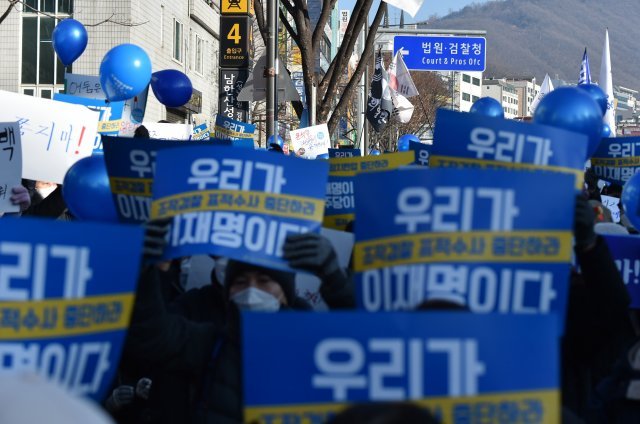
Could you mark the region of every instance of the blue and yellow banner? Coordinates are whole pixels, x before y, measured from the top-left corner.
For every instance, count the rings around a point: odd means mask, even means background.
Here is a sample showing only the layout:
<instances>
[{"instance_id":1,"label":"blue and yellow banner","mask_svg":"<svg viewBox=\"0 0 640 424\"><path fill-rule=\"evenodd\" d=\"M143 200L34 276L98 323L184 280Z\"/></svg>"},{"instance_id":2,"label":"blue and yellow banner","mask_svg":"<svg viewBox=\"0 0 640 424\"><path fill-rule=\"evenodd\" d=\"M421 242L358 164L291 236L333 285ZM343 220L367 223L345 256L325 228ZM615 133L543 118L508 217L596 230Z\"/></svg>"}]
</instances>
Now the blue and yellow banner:
<instances>
[{"instance_id":1,"label":"blue and yellow banner","mask_svg":"<svg viewBox=\"0 0 640 424\"><path fill-rule=\"evenodd\" d=\"M461 113L443 109L439 109L437 113L433 147L430 162L430 167L499 168L503 169L542 170L567 173L575 176L575 187L579 190L583 188L584 174L584 166L587 159L587 151L588 141L586 136L552 127L497 118L493 118L471 113Z\"/></svg>"},{"instance_id":2,"label":"blue and yellow banner","mask_svg":"<svg viewBox=\"0 0 640 424\"><path fill-rule=\"evenodd\" d=\"M362 156L361 151L360 149L337 149L329 148L328 150L329 158L345 158L360 157Z\"/></svg>"},{"instance_id":3,"label":"blue and yellow banner","mask_svg":"<svg viewBox=\"0 0 640 424\"><path fill-rule=\"evenodd\" d=\"M116 371L133 307L143 240L143 228L95 223L52 221L23 218L0 220L0 348L0 372L26 371L40 374L58 383L75 394L102 401L111 385Z\"/></svg>"},{"instance_id":4,"label":"blue and yellow banner","mask_svg":"<svg viewBox=\"0 0 640 424\"><path fill-rule=\"evenodd\" d=\"M635 309L640 309L640 238L636 235L607 235L603 237L606 241L610 252L622 277L631 298L631 303L630 308Z\"/></svg>"},{"instance_id":5,"label":"blue and yellow banner","mask_svg":"<svg viewBox=\"0 0 640 424\"><path fill-rule=\"evenodd\" d=\"M327 184L324 226L331 229L344 230L350 221L355 220L355 200L354 181L357 174L396 169L401 166L412 164L415 157L413 152L402 152L377 156L331 158L330 162L329 180Z\"/></svg>"},{"instance_id":6,"label":"blue and yellow banner","mask_svg":"<svg viewBox=\"0 0 640 424\"><path fill-rule=\"evenodd\" d=\"M214 129L214 138L226 140L234 140L249 139L253 141L253 137L255 130L255 125L240 121L235 120L220 114L217 114Z\"/></svg>"},{"instance_id":7,"label":"blue and yellow banner","mask_svg":"<svg viewBox=\"0 0 640 424\"><path fill-rule=\"evenodd\" d=\"M557 173L496 170L439 168L435 169L414 168L361 175L356 178L356 240L353 261L356 272L358 305L368 311L410 310L428 299L446 300L464 306L477 313L530 314L557 314L563 323L567 298L569 270L572 251L572 231L574 200L573 176ZM553 204L553 213L547 206Z\"/></svg>"},{"instance_id":8,"label":"blue and yellow banner","mask_svg":"<svg viewBox=\"0 0 640 424\"><path fill-rule=\"evenodd\" d=\"M606 138L602 140L591 159L591 167L595 173L600 179L605 180L618 185L623 185L640 170L640 137L626 137L622 138Z\"/></svg>"},{"instance_id":9,"label":"blue and yellow banner","mask_svg":"<svg viewBox=\"0 0 640 424\"><path fill-rule=\"evenodd\" d=\"M550 316L521 316L513 317L459 313L396 313L337 312L329 314L286 313L271 314L243 313L243 358L245 422L282 424L294 422L304 424L323 423L352 403L410 401L427 408L444 423L452 424L473 422L558 423L560 419L559 352L557 321Z\"/></svg>"},{"instance_id":10,"label":"blue and yellow banner","mask_svg":"<svg viewBox=\"0 0 640 424\"><path fill-rule=\"evenodd\" d=\"M208 253L224 256L273 268L288 269L287 262L282 259L282 246L287 234L319 231L323 219L328 163L321 161L309 161L268 152L228 147L194 146L189 148L167 149L158 152L151 213L153 219L174 218L166 254L168 258Z\"/></svg>"}]
</instances>

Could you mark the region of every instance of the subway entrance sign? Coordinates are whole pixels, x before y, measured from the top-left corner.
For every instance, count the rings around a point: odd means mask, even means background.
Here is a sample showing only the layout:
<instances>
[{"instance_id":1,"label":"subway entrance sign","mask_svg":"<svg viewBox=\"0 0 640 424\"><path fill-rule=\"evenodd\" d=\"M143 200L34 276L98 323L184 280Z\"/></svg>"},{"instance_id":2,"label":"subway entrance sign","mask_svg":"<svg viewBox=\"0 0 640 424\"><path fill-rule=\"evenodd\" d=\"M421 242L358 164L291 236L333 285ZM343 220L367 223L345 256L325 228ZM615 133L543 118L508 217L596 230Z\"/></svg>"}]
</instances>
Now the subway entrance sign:
<instances>
[{"instance_id":1,"label":"subway entrance sign","mask_svg":"<svg viewBox=\"0 0 640 424\"><path fill-rule=\"evenodd\" d=\"M402 50L404 60L408 69L422 71L450 71L483 72L486 67L486 38L482 37L425 36L394 36L394 55L397 51Z\"/></svg>"}]
</instances>

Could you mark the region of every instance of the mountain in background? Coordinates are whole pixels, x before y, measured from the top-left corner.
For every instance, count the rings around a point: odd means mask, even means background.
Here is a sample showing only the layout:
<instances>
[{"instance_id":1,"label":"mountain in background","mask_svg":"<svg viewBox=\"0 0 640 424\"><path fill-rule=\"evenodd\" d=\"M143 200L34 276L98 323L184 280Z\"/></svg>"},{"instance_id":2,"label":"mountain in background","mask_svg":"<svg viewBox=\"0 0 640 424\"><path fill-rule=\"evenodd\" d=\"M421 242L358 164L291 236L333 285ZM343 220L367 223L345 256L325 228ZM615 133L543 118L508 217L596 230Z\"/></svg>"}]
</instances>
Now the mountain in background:
<instances>
[{"instance_id":1,"label":"mountain in background","mask_svg":"<svg viewBox=\"0 0 640 424\"><path fill-rule=\"evenodd\" d=\"M614 85L640 90L640 54L637 44L640 37L640 6L637 0L618 0L605 2L601 0L502 0L468 6L458 12L421 24L421 28L487 30L487 68L484 78L512 76L535 76L540 84L546 72L553 78L563 79L569 82L577 83L583 51L587 46L591 68L592 80L598 81L602 51L604 43L605 29L609 28L613 81Z\"/></svg>"}]
</instances>

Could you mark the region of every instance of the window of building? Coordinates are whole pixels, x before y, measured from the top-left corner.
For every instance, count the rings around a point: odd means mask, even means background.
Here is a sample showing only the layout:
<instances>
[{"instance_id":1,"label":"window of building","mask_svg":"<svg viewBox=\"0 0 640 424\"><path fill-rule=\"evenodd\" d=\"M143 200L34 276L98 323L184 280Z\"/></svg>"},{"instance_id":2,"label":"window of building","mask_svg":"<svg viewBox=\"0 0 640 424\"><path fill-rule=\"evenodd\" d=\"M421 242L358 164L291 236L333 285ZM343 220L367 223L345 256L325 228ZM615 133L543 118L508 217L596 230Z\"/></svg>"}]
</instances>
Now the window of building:
<instances>
[{"instance_id":1,"label":"window of building","mask_svg":"<svg viewBox=\"0 0 640 424\"><path fill-rule=\"evenodd\" d=\"M173 23L173 58L177 61L181 63L183 62L183 24L174 18Z\"/></svg>"},{"instance_id":2,"label":"window of building","mask_svg":"<svg viewBox=\"0 0 640 424\"><path fill-rule=\"evenodd\" d=\"M28 95L36 95L47 98L52 98L54 92L58 92L63 88L65 69L55 53L52 42L52 34L55 27L62 19L68 18L73 11L73 0L28 0L23 3L22 34L21 61L21 72L20 81L22 86L21 91ZM70 65L67 69L70 73L72 69ZM36 12L45 12L46 14L38 13Z\"/></svg>"},{"instance_id":3,"label":"window of building","mask_svg":"<svg viewBox=\"0 0 640 424\"><path fill-rule=\"evenodd\" d=\"M471 101L471 98L470 94L466 93L462 93L462 99L465 101Z\"/></svg>"},{"instance_id":4,"label":"window of building","mask_svg":"<svg viewBox=\"0 0 640 424\"><path fill-rule=\"evenodd\" d=\"M320 52L324 55L325 59L329 62L331 61L331 42L328 37L324 33L323 36L320 41Z\"/></svg>"},{"instance_id":5,"label":"window of building","mask_svg":"<svg viewBox=\"0 0 640 424\"><path fill-rule=\"evenodd\" d=\"M478 86L480 86L480 80L481 79L473 77L475 78L472 79L472 84Z\"/></svg>"},{"instance_id":6,"label":"window of building","mask_svg":"<svg viewBox=\"0 0 640 424\"><path fill-rule=\"evenodd\" d=\"M479 100L479 97L474 95L473 97L472 95L472 102L474 102L474 103Z\"/></svg>"},{"instance_id":7,"label":"window of building","mask_svg":"<svg viewBox=\"0 0 640 424\"><path fill-rule=\"evenodd\" d=\"M469 83L471 82L471 78L470 76L466 74L462 74L462 78L464 82Z\"/></svg>"},{"instance_id":8,"label":"window of building","mask_svg":"<svg viewBox=\"0 0 640 424\"><path fill-rule=\"evenodd\" d=\"M195 36L195 72L203 76L204 70L204 40L197 33Z\"/></svg>"}]
</instances>

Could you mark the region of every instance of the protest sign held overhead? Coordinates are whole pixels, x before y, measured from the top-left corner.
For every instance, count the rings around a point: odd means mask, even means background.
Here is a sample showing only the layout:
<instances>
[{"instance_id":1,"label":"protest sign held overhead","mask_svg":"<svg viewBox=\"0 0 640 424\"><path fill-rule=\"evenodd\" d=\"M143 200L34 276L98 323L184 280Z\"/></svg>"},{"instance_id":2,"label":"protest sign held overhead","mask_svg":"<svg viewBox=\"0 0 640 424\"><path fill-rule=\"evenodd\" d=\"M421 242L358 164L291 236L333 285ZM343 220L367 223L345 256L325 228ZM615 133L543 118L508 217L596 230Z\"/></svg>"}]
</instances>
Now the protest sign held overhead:
<instances>
[{"instance_id":1,"label":"protest sign held overhead","mask_svg":"<svg viewBox=\"0 0 640 424\"><path fill-rule=\"evenodd\" d=\"M317 232L321 226L324 209L328 164L322 161L305 161L295 158L254 150L212 146L195 146L184 149L168 149L158 152L153 190L152 219L175 217L164 256L170 258L207 253L218 255L273 268L288 269L287 262L282 259L282 246L287 235L308 232Z\"/></svg>"},{"instance_id":2,"label":"protest sign held overhead","mask_svg":"<svg viewBox=\"0 0 640 424\"><path fill-rule=\"evenodd\" d=\"M352 403L410 401L429 409L443 423L477 422L467 417L482 417L482 422L499 423L506 416L512 418L507 422L559 423L560 410L558 338L548 335L557 334L556 321L551 317L480 315L465 313L397 313L373 314L362 312L269 314L247 313L243 315L243 348L245 421L262 423L283 422L325 422ZM295 349L291 348L291 340L295 340Z\"/></svg>"},{"instance_id":3,"label":"protest sign held overhead","mask_svg":"<svg viewBox=\"0 0 640 424\"><path fill-rule=\"evenodd\" d=\"M424 169L420 168L363 174L356 178L356 239L354 265L357 275L357 299L360 307L369 311L386 311L410 309L427 300L438 299L464 306L477 313L526 314L556 314L562 323L566 306L571 255L574 200L574 176L555 173L470 169ZM554 214L539 213L540 202L554 206ZM532 195L538 187L545 187L544 194Z\"/></svg>"},{"instance_id":4,"label":"protest sign held overhead","mask_svg":"<svg viewBox=\"0 0 640 424\"><path fill-rule=\"evenodd\" d=\"M376 172L389 170L413 163L414 159L414 152L403 152L381 156L373 156L346 158L330 158L330 164L329 179L327 184L324 226L333 229L344 230L350 222L355 219L355 178L359 173Z\"/></svg>"},{"instance_id":5,"label":"protest sign held overhead","mask_svg":"<svg viewBox=\"0 0 640 424\"><path fill-rule=\"evenodd\" d=\"M429 165L429 160L431 156L431 152L433 147L433 145L412 141L410 141L409 145L411 151L415 152L415 164L428 167Z\"/></svg>"},{"instance_id":6,"label":"protest sign held overhead","mask_svg":"<svg viewBox=\"0 0 640 424\"><path fill-rule=\"evenodd\" d=\"M91 155L97 131L99 114L84 107L51 100L32 97L4 91L0 91L0 122L18 122L21 136L23 159L23 178L49 182L62 183L65 173L76 161Z\"/></svg>"},{"instance_id":7,"label":"protest sign held overhead","mask_svg":"<svg viewBox=\"0 0 640 424\"><path fill-rule=\"evenodd\" d=\"M337 149L329 148L328 150L329 158L345 158L358 157L362 156L361 151L360 149Z\"/></svg>"},{"instance_id":8,"label":"protest sign held overhead","mask_svg":"<svg viewBox=\"0 0 640 424\"><path fill-rule=\"evenodd\" d=\"M635 309L640 309L640 237L636 236L614 235L604 235L605 239L612 257L618 269L627 288L631 301L630 308Z\"/></svg>"},{"instance_id":9,"label":"protest sign held overhead","mask_svg":"<svg viewBox=\"0 0 640 424\"><path fill-rule=\"evenodd\" d=\"M255 130L255 125L240 121L218 114L216 118L214 129L215 138L223 140L251 140L252 143Z\"/></svg>"},{"instance_id":10,"label":"protest sign held overhead","mask_svg":"<svg viewBox=\"0 0 640 424\"><path fill-rule=\"evenodd\" d=\"M12 195L12 189L21 185L22 171L22 151L20 129L17 123L11 122L0 123L0 215L7 212L12 213L18 212L20 209L19 205L14 205L10 199Z\"/></svg>"},{"instance_id":11,"label":"protest sign held overhead","mask_svg":"<svg viewBox=\"0 0 640 424\"><path fill-rule=\"evenodd\" d=\"M623 185L640 170L640 137L625 137L623 138L607 138L603 139L591 159L591 166L596 175L601 179L616 184Z\"/></svg>"},{"instance_id":12,"label":"protest sign held overhead","mask_svg":"<svg viewBox=\"0 0 640 424\"><path fill-rule=\"evenodd\" d=\"M3 277L0 286L0 313L3 318L0 323L0 374L25 372L41 374L77 395L89 397L99 402L103 400L113 381L133 308L135 289L143 239L143 228L92 223L67 222L27 219L16 220L0 219L0 273Z\"/></svg>"},{"instance_id":13,"label":"protest sign held overhead","mask_svg":"<svg viewBox=\"0 0 640 424\"><path fill-rule=\"evenodd\" d=\"M191 140L193 133L193 126L190 124L164 123L145 122L143 125L147 128L151 139L160 140L179 140L186 141Z\"/></svg>"},{"instance_id":14,"label":"protest sign held overhead","mask_svg":"<svg viewBox=\"0 0 640 424\"><path fill-rule=\"evenodd\" d=\"M456 112L440 109L437 114L432 153L429 163L431 167L478 167L482 168L535 169L574 174L576 188L581 189L584 181L583 172L587 154L588 140L584 135L546 126L488 117L475 114Z\"/></svg>"},{"instance_id":15,"label":"protest sign held overhead","mask_svg":"<svg viewBox=\"0 0 640 424\"><path fill-rule=\"evenodd\" d=\"M326 124L322 124L313 126L290 131L290 135L293 149L295 155L308 159L314 159L318 156L324 154L328 154L331 143L330 135Z\"/></svg>"}]
</instances>

